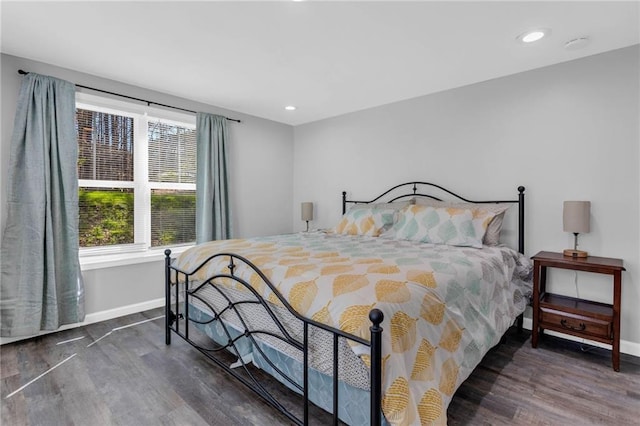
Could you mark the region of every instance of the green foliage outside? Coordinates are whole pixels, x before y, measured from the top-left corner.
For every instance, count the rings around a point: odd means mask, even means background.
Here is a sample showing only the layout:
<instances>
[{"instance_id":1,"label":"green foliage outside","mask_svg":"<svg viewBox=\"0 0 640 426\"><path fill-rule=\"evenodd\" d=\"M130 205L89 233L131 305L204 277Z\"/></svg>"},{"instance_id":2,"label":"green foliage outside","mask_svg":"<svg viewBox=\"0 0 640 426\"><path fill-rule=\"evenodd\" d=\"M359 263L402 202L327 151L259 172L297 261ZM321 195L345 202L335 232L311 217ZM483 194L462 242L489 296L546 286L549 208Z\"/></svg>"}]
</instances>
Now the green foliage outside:
<instances>
[{"instance_id":1,"label":"green foliage outside","mask_svg":"<svg viewBox=\"0 0 640 426\"><path fill-rule=\"evenodd\" d=\"M79 195L80 247L92 247L134 243L134 196L132 192L108 189L86 188L80 188ZM154 191L151 196L152 215L151 220L151 246L159 246L195 242L195 191Z\"/></svg>"},{"instance_id":2,"label":"green foliage outside","mask_svg":"<svg viewBox=\"0 0 640 426\"><path fill-rule=\"evenodd\" d=\"M152 246L161 246L173 244L195 242L195 219L196 197L194 191L162 191L165 193L152 193L151 198L152 221L151 228L151 232Z\"/></svg>"},{"instance_id":3,"label":"green foliage outside","mask_svg":"<svg viewBox=\"0 0 640 426\"><path fill-rule=\"evenodd\" d=\"M134 196L132 192L125 192L110 190L98 190L81 188L79 192L79 205L83 207L79 211L80 234L79 238L80 247L89 247L122 244L130 244L134 242Z\"/></svg>"}]
</instances>

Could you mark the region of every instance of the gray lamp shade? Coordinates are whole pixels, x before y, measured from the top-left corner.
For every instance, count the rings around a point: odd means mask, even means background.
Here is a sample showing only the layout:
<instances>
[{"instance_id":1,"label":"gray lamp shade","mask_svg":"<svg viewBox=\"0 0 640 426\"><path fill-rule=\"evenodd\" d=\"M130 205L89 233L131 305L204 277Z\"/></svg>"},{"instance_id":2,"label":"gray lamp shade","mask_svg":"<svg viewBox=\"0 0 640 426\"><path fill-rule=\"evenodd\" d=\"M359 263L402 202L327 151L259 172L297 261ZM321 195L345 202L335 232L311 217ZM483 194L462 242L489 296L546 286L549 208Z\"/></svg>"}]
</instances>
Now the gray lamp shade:
<instances>
[{"instance_id":1,"label":"gray lamp shade","mask_svg":"<svg viewBox=\"0 0 640 426\"><path fill-rule=\"evenodd\" d=\"M313 203L311 202L305 202L301 203L301 220L306 221L312 221L313 219Z\"/></svg>"},{"instance_id":2,"label":"gray lamp shade","mask_svg":"<svg viewBox=\"0 0 640 426\"><path fill-rule=\"evenodd\" d=\"M590 232L590 201L564 201L563 208L563 229L565 232L576 233L586 233Z\"/></svg>"}]
</instances>

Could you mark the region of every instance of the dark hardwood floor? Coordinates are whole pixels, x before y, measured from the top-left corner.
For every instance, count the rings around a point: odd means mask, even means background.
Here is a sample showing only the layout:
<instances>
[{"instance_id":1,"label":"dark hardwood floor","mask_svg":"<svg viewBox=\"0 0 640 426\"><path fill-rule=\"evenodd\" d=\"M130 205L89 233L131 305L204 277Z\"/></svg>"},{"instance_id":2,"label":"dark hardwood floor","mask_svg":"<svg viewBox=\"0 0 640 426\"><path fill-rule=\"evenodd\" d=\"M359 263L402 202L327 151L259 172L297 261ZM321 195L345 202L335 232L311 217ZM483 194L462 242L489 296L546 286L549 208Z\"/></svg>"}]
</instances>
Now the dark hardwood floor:
<instances>
[{"instance_id":1,"label":"dark hardwood floor","mask_svg":"<svg viewBox=\"0 0 640 426\"><path fill-rule=\"evenodd\" d=\"M1 425L266 425L289 424L288 419L263 402L241 384L230 378L193 348L174 335L172 346L164 346L163 318L127 327L132 324L161 316L163 310L158 309L2 346L0 350L1 364ZM620 373L612 371L609 351L592 347L584 353L579 344L548 336L542 339L537 350L530 347L530 334L510 330L504 343L493 349L456 393L448 411L448 425L575 425L596 424L609 425L640 424L640 359L623 354ZM269 388L279 393L288 406L297 405L297 397L271 378ZM311 412L314 424L328 424L330 417L317 408ZM81 340L63 342L84 336ZM38 376L57 365L44 376ZM23 390L14 392L31 381Z\"/></svg>"}]
</instances>

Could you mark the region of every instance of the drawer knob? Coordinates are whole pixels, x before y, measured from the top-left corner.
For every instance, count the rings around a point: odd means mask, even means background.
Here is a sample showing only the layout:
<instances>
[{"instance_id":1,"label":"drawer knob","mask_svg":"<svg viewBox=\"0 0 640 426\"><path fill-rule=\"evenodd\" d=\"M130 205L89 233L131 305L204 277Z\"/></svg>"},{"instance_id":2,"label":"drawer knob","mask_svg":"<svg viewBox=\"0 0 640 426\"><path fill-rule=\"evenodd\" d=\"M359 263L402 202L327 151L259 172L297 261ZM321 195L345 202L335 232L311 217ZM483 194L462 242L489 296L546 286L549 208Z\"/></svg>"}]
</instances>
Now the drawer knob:
<instances>
[{"instance_id":1,"label":"drawer knob","mask_svg":"<svg viewBox=\"0 0 640 426\"><path fill-rule=\"evenodd\" d=\"M586 327L584 323L580 323L578 327L575 327L571 325L567 324L567 323L566 319L561 319L560 323L562 327L563 327L567 329L579 331L584 331Z\"/></svg>"}]
</instances>

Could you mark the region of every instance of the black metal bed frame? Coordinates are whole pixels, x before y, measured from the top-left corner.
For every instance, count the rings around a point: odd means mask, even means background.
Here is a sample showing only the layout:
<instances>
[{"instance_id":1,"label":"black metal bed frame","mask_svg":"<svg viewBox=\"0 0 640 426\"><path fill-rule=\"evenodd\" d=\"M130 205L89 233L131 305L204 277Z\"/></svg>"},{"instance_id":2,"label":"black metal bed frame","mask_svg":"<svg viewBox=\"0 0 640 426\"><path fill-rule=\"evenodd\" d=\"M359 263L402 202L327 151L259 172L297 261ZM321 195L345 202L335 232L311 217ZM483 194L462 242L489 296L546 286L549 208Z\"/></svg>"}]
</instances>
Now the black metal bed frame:
<instances>
[{"instance_id":1,"label":"black metal bed frame","mask_svg":"<svg viewBox=\"0 0 640 426\"><path fill-rule=\"evenodd\" d=\"M166 249L165 256L165 344L170 345L172 332L179 336L265 400L296 424L305 425L309 424L309 345L309 325L330 332L333 337L333 424L338 425L339 380L338 369L339 364L338 347L340 338L347 339L370 347L370 425L380 425L382 420L381 400L382 396L382 366L381 341L383 313L375 308L369 313L371 337L370 341L299 315L259 268L242 256L232 253L217 253L209 257L190 273L171 265L171 250ZM264 387L240 354L237 344L241 338L247 338L269 366L303 395L303 414L301 419L285 407ZM425 182L409 182L395 186L369 201L348 200L346 191L342 193L342 208L344 214L348 203L373 203L402 187L412 186L411 192L395 196L386 203L410 197L425 197L441 201L437 196L418 192L418 185L438 189L462 201L476 204L489 203L517 203L519 207L518 245L520 253L524 253L524 187L518 187L518 200L470 201L438 185ZM303 361L303 372L302 385L277 367L262 350L255 340L258 335L269 335L282 341L301 352ZM251 284L235 274L236 268L242 263L255 272L293 316L303 323L303 341L293 338L267 301L261 297ZM211 340L212 347L205 347L190 338L190 323L209 324L218 320L227 338L226 344L218 344ZM265 329L250 327L239 311L239 307L246 304L260 305L274 322L281 334L277 334ZM190 290L189 279L211 261L228 258L227 272L221 271ZM230 280L244 287L253 295L253 299L234 301L225 293L225 286L218 284L217 280ZM212 319L202 322L189 316L189 298L197 299L211 311ZM218 310L198 294L204 287L210 287L227 301L227 306ZM226 311L234 311L245 330L236 337L222 318ZM237 354L241 373L214 355L225 350ZM517 319L518 329L522 328L522 314ZM171 302L172 292L175 299L173 306Z\"/></svg>"}]
</instances>

